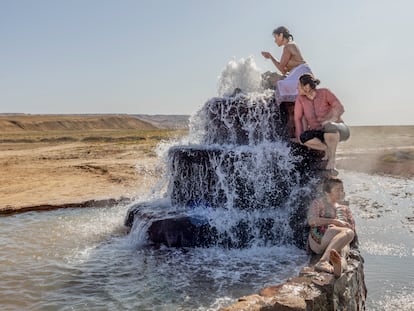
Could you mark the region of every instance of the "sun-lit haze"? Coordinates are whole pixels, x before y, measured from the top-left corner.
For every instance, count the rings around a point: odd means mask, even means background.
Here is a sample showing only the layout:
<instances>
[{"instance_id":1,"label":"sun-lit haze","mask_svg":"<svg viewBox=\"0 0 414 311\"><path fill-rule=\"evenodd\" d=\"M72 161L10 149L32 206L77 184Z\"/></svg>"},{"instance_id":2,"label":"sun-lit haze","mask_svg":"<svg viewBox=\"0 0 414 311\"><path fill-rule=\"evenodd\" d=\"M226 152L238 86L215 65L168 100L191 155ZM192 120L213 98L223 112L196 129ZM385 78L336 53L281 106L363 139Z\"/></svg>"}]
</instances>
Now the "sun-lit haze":
<instances>
[{"instance_id":1,"label":"sun-lit haze","mask_svg":"<svg viewBox=\"0 0 414 311\"><path fill-rule=\"evenodd\" d=\"M218 95L219 76L231 61L252 59L260 72L275 70L272 63L261 56L260 51L269 51L278 59L282 51L273 41L272 30L282 24L289 28L314 73L321 81L321 87L328 87L339 97L346 109L344 119L350 125L414 125L414 99L411 91L414 68L414 44L412 39L414 2L408 0L384 1L366 0L333 1L221 0L202 1L182 0L156 0L152 1L134 0L111 1L107 0L80 0L66 1L44 0L0 0L0 35L2 46L0 50L0 113L63 114L107 113L148 114L193 114L210 98Z\"/></svg>"}]
</instances>

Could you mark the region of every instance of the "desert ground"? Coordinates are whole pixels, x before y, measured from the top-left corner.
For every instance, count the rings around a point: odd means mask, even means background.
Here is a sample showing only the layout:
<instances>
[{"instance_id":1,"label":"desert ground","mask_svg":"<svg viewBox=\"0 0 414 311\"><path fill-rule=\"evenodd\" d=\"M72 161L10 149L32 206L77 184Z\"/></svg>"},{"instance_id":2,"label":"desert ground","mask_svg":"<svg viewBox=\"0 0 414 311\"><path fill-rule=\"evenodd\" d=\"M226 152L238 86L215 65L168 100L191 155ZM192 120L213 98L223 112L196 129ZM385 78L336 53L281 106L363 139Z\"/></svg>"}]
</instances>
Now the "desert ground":
<instances>
[{"instance_id":1,"label":"desert ground","mask_svg":"<svg viewBox=\"0 0 414 311\"><path fill-rule=\"evenodd\" d=\"M161 118L151 123L151 117L142 118L126 115L66 116L22 115L0 115L0 215L6 215L25 211L50 209L62 207L91 206L130 199L149 191L151 187L160 177L159 162L155 152L157 144L161 141L186 135L187 132L183 116L175 123L174 116ZM371 174L388 174L408 178L414 177L414 126L391 126L383 127L351 127L351 139L339 144L337 156L337 167L341 169L361 171ZM168 120L168 127L160 125Z\"/></svg>"},{"instance_id":2,"label":"desert ground","mask_svg":"<svg viewBox=\"0 0 414 311\"><path fill-rule=\"evenodd\" d=\"M359 126L357 127L351 127L351 136L349 140L339 143L337 153L336 165L338 169L352 170L372 174L380 174L391 175L404 178L414 178L414 126Z\"/></svg>"},{"instance_id":3,"label":"desert ground","mask_svg":"<svg viewBox=\"0 0 414 311\"><path fill-rule=\"evenodd\" d=\"M58 207L89 206L103 205L133 198L138 195L147 192L160 176L157 157L155 151L157 145L163 140L168 140L185 135L187 131L180 120L179 125L170 124L173 129L161 129L148 122L140 120L132 116L119 115L87 116L60 116L6 115L0 117L0 214L10 214L20 211L53 209Z\"/></svg>"}]
</instances>

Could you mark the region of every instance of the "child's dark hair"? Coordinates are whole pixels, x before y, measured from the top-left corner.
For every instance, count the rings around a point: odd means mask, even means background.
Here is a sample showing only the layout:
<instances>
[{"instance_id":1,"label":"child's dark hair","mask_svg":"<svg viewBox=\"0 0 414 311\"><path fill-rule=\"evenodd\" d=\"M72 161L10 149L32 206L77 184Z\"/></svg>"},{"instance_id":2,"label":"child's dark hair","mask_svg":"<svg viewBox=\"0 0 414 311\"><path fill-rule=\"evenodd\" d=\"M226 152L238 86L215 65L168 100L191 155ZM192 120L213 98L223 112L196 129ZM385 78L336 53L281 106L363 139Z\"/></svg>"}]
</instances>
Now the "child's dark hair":
<instances>
[{"instance_id":1,"label":"child's dark hair","mask_svg":"<svg viewBox=\"0 0 414 311\"><path fill-rule=\"evenodd\" d=\"M285 38L289 40L293 40L293 36L292 35L288 29L288 28L284 26L277 27L279 28L274 29L272 34L275 35L280 35L282 33L284 38Z\"/></svg>"},{"instance_id":2,"label":"child's dark hair","mask_svg":"<svg viewBox=\"0 0 414 311\"><path fill-rule=\"evenodd\" d=\"M339 184L343 185L343 181L341 179L333 177L327 177L323 182L323 191L326 193L330 193L332 189L334 186Z\"/></svg>"},{"instance_id":3,"label":"child's dark hair","mask_svg":"<svg viewBox=\"0 0 414 311\"><path fill-rule=\"evenodd\" d=\"M300 84L303 86L307 85L308 84L310 85L311 89L315 89L317 85L321 84L320 83L320 80L313 77L314 76L308 73L304 73L306 74L301 75L299 79Z\"/></svg>"}]
</instances>

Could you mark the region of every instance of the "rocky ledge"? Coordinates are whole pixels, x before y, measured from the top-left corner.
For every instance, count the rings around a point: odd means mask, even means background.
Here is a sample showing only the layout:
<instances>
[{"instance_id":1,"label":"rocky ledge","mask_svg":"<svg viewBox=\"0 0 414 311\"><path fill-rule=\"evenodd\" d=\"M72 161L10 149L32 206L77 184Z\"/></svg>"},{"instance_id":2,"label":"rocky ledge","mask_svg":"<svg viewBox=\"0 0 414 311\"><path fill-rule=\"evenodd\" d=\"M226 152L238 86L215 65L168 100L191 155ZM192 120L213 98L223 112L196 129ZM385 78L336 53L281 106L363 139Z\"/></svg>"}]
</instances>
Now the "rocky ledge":
<instances>
[{"instance_id":1,"label":"rocky ledge","mask_svg":"<svg viewBox=\"0 0 414 311\"><path fill-rule=\"evenodd\" d=\"M356 311L365 310L365 303L367 291L364 280L363 260L358 249L354 248L351 251L347 261L348 266L340 278L336 278L331 274L314 271L314 264L317 260L316 256L311 258L310 264L302 269L298 276L293 278L282 284L265 288L257 294L242 297L233 305L220 309L220 311L329 311L337 310Z\"/></svg>"}]
</instances>

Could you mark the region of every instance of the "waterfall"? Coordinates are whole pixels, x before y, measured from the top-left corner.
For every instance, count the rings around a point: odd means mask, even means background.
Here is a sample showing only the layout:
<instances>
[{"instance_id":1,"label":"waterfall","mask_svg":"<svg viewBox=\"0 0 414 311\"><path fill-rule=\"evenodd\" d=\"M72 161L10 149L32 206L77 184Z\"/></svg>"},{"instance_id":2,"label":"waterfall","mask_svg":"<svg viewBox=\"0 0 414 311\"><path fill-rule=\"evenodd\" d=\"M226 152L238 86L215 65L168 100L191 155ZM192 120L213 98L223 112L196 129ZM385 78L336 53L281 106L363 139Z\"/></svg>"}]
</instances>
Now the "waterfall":
<instances>
[{"instance_id":1,"label":"waterfall","mask_svg":"<svg viewBox=\"0 0 414 311\"><path fill-rule=\"evenodd\" d=\"M200 246L219 245L227 247L247 247L255 245L273 245L293 242L303 245L306 234L304 234L306 225L304 212L307 202L311 196L317 180L314 173L318 157L298 145L292 144L286 136L286 127L282 120L279 107L275 102L273 90L261 90L257 77L257 70L252 59L238 63L232 62L223 70L219 90L223 95L209 100L191 119L189 144L172 146L168 151L166 174L168 185L161 204L156 200L150 203L138 203L131 207L128 213L126 224L131 226L134 221L152 222L148 228L150 240L155 243L163 243L169 246ZM245 76L248 81L241 82ZM234 87L233 92L228 91Z\"/></svg>"}]
</instances>

